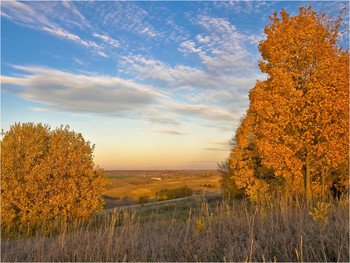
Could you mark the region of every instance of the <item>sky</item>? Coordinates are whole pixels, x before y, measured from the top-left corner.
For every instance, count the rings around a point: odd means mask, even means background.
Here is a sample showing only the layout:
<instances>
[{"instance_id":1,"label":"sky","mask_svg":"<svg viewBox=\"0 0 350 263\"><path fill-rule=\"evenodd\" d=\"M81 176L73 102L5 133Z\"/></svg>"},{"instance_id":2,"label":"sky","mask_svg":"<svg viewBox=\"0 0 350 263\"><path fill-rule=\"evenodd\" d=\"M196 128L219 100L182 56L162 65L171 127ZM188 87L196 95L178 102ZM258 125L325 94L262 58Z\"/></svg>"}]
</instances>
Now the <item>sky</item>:
<instances>
[{"instance_id":1,"label":"sky","mask_svg":"<svg viewBox=\"0 0 350 263\"><path fill-rule=\"evenodd\" d=\"M53 129L63 124L80 133L95 146L94 163L107 170L114 169L217 169L217 165L229 156L231 140L239 123L249 106L248 93L258 80L263 80L267 77L259 71L258 62L261 58L257 47L259 42L265 38L264 29L274 11L280 12L282 7L292 15L298 14L298 8L311 2L266 1L160 1L125 1L7 1L1 0L1 127L4 131L17 122L48 123ZM327 15L337 16L341 7L348 6L348 2L317 1L311 3L317 12L325 11Z\"/></svg>"}]
</instances>

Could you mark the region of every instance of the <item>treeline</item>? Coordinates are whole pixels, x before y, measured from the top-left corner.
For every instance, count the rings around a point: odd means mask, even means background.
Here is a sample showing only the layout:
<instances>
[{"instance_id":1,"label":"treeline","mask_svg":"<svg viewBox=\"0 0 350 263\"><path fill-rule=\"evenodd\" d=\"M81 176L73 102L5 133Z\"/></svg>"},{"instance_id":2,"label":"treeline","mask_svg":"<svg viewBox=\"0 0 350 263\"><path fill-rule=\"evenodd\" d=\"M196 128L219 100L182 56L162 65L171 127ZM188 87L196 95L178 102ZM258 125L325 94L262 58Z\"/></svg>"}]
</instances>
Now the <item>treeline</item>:
<instances>
[{"instance_id":1,"label":"treeline","mask_svg":"<svg viewBox=\"0 0 350 263\"><path fill-rule=\"evenodd\" d=\"M226 195L236 196L244 194L254 201L266 201L277 195L289 194L303 196L308 199L324 197L331 192L336 196L349 190L349 51L340 47L339 41L344 38L342 11L336 19L316 13L310 5L307 9L301 6L299 15L292 17L283 8L279 15L274 13L265 29L266 39L260 42L259 47L263 61L259 62L260 70L267 75L266 81L258 81L249 94L250 106L240 124L232 141L232 149L229 160L222 165L222 184Z\"/></svg>"}]
</instances>

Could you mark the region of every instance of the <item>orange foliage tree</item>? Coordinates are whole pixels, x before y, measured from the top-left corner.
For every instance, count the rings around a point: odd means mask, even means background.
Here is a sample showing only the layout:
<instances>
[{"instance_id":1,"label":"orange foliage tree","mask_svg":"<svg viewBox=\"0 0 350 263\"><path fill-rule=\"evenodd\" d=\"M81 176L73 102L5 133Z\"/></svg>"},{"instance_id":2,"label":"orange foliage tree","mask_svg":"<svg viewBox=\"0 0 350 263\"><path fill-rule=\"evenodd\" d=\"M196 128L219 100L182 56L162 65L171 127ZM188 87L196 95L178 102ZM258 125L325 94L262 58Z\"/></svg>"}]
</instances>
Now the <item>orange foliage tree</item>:
<instances>
[{"instance_id":1,"label":"orange foliage tree","mask_svg":"<svg viewBox=\"0 0 350 263\"><path fill-rule=\"evenodd\" d=\"M1 150L1 223L3 228L14 228L18 230L30 229L55 219L62 219L85 218L92 214L101 210L103 206L103 200L101 194L105 190L106 180L101 169L94 169L93 152L94 148L89 141L85 141L81 134L69 130L68 126L53 130L47 125L28 123L16 123L6 132L2 132Z\"/></svg>"},{"instance_id":2,"label":"orange foliage tree","mask_svg":"<svg viewBox=\"0 0 350 263\"><path fill-rule=\"evenodd\" d=\"M260 70L268 75L267 80L258 82L250 92L250 110L255 117L254 126L255 132L258 138L256 143L262 158L262 164L274 169L276 175L285 177L291 190L303 192L307 199L311 199L313 191L323 192L332 185L329 171L348 161L349 151L349 52L337 46L338 40L341 35L342 20L341 15L336 20L317 13L310 6L307 8L301 7L298 15L291 17L283 8L279 18L276 12L270 18L270 22L265 28L266 39L259 43L259 48L263 60L259 64ZM347 174L340 175L346 186Z\"/></svg>"},{"instance_id":3,"label":"orange foliage tree","mask_svg":"<svg viewBox=\"0 0 350 263\"><path fill-rule=\"evenodd\" d=\"M227 178L225 182L222 180L224 184L224 188L235 186L237 188L245 191L245 192L252 201L264 202L270 200L272 194L283 191L283 178L275 176L274 170L263 165L261 155L258 150L257 145L257 137L255 131L254 117L251 111L247 110L247 115L243 118L234 138L234 146L231 152L229 160L230 170L230 178Z\"/></svg>"},{"instance_id":4,"label":"orange foliage tree","mask_svg":"<svg viewBox=\"0 0 350 263\"><path fill-rule=\"evenodd\" d=\"M283 8L280 14L274 13L265 29L266 39L260 42L259 47L263 61L258 62L262 72L267 74L267 80L258 82L250 92L250 109L237 130L229 161L230 170L223 175L222 183L224 188L243 189L252 200L267 199L273 192L285 193L286 191L302 195L309 199L313 196L324 196L326 191L335 187L344 191L349 189L349 78L349 51L338 47L338 39L345 32L341 32L342 24L342 14L335 20L322 14L317 14L310 5L308 8L301 7L298 15L291 17Z\"/></svg>"}]
</instances>

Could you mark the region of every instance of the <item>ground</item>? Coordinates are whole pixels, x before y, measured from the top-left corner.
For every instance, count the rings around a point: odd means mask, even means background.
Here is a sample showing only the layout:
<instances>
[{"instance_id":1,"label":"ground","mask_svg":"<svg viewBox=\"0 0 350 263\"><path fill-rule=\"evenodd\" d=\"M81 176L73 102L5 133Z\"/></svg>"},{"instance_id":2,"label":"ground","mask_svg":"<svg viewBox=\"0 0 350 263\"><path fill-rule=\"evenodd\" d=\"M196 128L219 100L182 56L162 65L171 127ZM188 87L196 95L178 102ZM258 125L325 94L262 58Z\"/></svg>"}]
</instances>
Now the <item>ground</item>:
<instances>
[{"instance_id":1,"label":"ground","mask_svg":"<svg viewBox=\"0 0 350 263\"><path fill-rule=\"evenodd\" d=\"M135 203L140 196L147 196L150 200L154 200L157 193L164 189L168 189L168 190L186 186L192 189L195 194L211 193L220 192L220 172L213 170L173 170L151 171L131 170L129 171L123 170L104 171L110 182L106 191L102 194L106 203L105 208L112 208L116 206L129 205Z\"/></svg>"}]
</instances>

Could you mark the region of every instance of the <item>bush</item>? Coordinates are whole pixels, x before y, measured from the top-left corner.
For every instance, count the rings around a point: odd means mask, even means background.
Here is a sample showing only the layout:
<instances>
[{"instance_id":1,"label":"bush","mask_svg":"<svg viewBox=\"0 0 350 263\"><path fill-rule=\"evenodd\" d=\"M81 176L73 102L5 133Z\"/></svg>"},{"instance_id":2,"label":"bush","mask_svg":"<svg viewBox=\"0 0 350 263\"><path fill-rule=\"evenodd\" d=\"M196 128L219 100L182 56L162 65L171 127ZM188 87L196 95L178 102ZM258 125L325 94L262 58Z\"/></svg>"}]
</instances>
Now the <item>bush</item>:
<instances>
[{"instance_id":1,"label":"bush","mask_svg":"<svg viewBox=\"0 0 350 263\"><path fill-rule=\"evenodd\" d=\"M69 126L61 127L53 130L47 125L28 123L16 123L6 132L2 132L1 149L1 217L2 233L5 234L12 229L20 233L57 219L66 219L85 218L103 209L103 200L101 194L105 190L106 180L101 169L94 169L93 156L94 146L90 145L90 141L85 141L82 135L73 131L69 131Z\"/></svg>"},{"instance_id":2,"label":"bush","mask_svg":"<svg viewBox=\"0 0 350 263\"><path fill-rule=\"evenodd\" d=\"M210 183L202 185L203 187L210 188L215 188L216 186L217 185L213 183Z\"/></svg>"},{"instance_id":3,"label":"bush","mask_svg":"<svg viewBox=\"0 0 350 263\"><path fill-rule=\"evenodd\" d=\"M146 196L140 196L138 199L138 204L142 204L141 205L149 202L149 198Z\"/></svg>"},{"instance_id":4,"label":"bush","mask_svg":"<svg viewBox=\"0 0 350 263\"><path fill-rule=\"evenodd\" d=\"M160 201L174 199L184 197L191 196L193 193L192 189L191 189L186 186L183 187L170 190L165 189L161 190L157 197L157 200Z\"/></svg>"}]
</instances>

